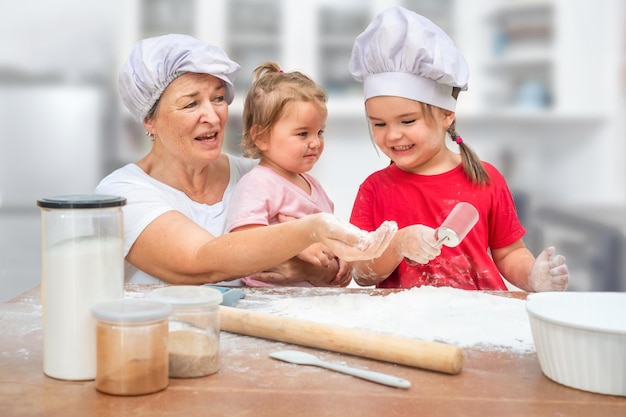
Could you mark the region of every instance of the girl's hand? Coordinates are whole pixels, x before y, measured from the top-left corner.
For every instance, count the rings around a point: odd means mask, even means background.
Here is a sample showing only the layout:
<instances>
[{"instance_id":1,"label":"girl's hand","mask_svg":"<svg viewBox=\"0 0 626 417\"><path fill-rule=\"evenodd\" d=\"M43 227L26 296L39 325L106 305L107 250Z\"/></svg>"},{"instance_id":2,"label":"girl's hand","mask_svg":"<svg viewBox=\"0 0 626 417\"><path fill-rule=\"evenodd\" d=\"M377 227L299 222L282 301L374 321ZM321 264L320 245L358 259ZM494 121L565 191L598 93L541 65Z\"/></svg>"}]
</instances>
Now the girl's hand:
<instances>
[{"instance_id":1,"label":"girl's hand","mask_svg":"<svg viewBox=\"0 0 626 417\"><path fill-rule=\"evenodd\" d=\"M299 254L297 257L302 260L319 267L329 267L334 260L339 264L339 269L337 273L334 277L326 276L318 276L308 281L315 286L321 286L344 287L348 285L352 278L352 269L351 264L337 257L324 245L320 243L317 243L310 246Z\"/></svg>"},{"instance_id":2,"label":"girl's hand","mask_svg":"<svg viewBox=\"0 0 626 417\"><path fill-rule=\"evenodd\" d=\"M528 278L528 283L531 289L536 292L551 291L563 291L567 288L569 280L569 273L566 264L566 259L561 255L555 255L555 247L550 247L543 250L541 254L536 258Z\"/></svg>"},{"instance_id":3,"label":"girl's hand","mask_svg":"<svg viewBox=\"0 0 626 417\"><path fill-rule=\"evenodd\" d=\"M313 285L319 287L345 287L351 283L352 277L352 267L351 263L346 262L336 257L333 259L333 263L338 263L339 267L337 274L331 277L318 276L316 275L313 279L309 279L309 282Z\"/></svg>"},{"instance_id":4,"label":"girl's hand","mask_svg":"<svg viewBox=\"0 0 626 417\"><path fill-rule=\"evenodd\" d=\"M340 286L347 286L352 279L352 262L347 262L338 258L339 266L339 270L336 276L335 282L339 283Z\"/></svg>"},{"instance_id":5,"label":"girl's hand","mask_svg":"<svg viewBox=\"0 0 626 417\"><path fill-rule=\"evenodd\" d=\"M352 264L341 259L337 258L339 265L339 271L333 281L328 284L332 286L345 287L351 283L352 277Z\"/></svg>"},{"instance_id":6,"label":"girl's hand","mask_svg":"<svg viewBox=\"0 0 626 417\"><path fill-rule=\"evenodd\" d=\"M401 239L398 244L398 251L400 256L406 259L409 264L426 264L431 260L440 255L441 249L436 247L435 230L425 225L413 225L402 228L402 234Z\"/></svg>"},{"instance_id":7,"label":"girl's hand","mask_svg":"<svg viewBox=\"0 0 626 417\"><path fill-rule=\"evenodd\" d=\"M263 282L287 286L293 283L308 279L311 284L318 286L331 286L336 284L329 284L336 281L338 275L340 270L340 265L338 259L334 259L328 266L323 267L315 266L308 262L301 260L297 256L289 260L264 271L254 273L247 277ZM314 276L314 280L309 278Z\"/></svg>"},{"instance_id":8,"label":"girl's hand","mask_svg":"<svg viewBox=\"0 0 626 417\"><path fill-rule=\"evenodd\" d=\"M330 263L335 257L333 253L324 245L321 243L316 243L311 245L307 248L298 254L297 257L302 260L310 263L316 266L322 266L327 267Z\"/></svg>"}]
</instances>

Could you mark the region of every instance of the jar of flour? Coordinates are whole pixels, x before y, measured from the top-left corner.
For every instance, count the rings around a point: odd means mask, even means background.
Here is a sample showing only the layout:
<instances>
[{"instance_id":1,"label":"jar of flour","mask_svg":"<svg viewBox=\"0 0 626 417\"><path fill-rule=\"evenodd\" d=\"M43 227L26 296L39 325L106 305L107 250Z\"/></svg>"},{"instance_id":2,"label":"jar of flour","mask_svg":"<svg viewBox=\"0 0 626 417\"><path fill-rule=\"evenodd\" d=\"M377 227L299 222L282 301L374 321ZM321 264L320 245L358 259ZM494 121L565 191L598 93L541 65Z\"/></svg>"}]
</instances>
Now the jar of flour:
<instances>
[{"instance_id":1,"label":"jar of flour","mask_svg":"<svg viewBox=\"0 0 626 417\"><path fill-rule=\"evenodd\" d=\"M43 317L43 372L50 377L66 380L90 380L96 377L96 343L95 322L91 314L91 306L99 302L124 298L123 221L122 207L126 201L123 197L99 195L70 195L40 199L36 202L42 212L42 275L41 282Z\"/></svg>"}]
</instances>

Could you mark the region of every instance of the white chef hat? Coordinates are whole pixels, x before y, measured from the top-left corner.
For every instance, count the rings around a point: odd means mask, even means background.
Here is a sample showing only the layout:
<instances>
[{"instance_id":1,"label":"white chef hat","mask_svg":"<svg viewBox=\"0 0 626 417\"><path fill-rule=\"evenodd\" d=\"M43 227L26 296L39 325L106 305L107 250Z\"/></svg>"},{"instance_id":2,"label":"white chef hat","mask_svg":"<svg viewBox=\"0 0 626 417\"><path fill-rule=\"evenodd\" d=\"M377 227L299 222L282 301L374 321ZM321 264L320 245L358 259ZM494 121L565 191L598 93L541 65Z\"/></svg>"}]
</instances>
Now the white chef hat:
<instances>
[{"instance_id":1,"label":"white chef hat","mask_svg":"<svg viewBox=\"0 0 626 417\"><path fill-rule=\"evenodd\" d=\"M119 90L123 102L137 121L142 121L160 97L164 90L174 79L187 72L209 74L214 76L224 81L226 88L226 100L228 104L232 103L234 96L233 81L241 66L229 58L226 53L219 48L187 35L177 34L170 34L141 40L134 45L119 75Z\"/></svg>"},{"instance_id":2,"label":"white chef hat","mask_svg":"<svg viewBox=\"0 0 626 417\"><path fill-rule=\"evenodd\" d=\"M469 71L466 61L447 34L427 18L399 6L387 9L378 15L356 39L353 48L349 68L354 79L364 83L365 100L377 96L395 96L407 98L426 103L445 109L455 111L456 99L452 97L452 87L458 87L462 90L466 90Z\"/></svg>"}]
</instances>

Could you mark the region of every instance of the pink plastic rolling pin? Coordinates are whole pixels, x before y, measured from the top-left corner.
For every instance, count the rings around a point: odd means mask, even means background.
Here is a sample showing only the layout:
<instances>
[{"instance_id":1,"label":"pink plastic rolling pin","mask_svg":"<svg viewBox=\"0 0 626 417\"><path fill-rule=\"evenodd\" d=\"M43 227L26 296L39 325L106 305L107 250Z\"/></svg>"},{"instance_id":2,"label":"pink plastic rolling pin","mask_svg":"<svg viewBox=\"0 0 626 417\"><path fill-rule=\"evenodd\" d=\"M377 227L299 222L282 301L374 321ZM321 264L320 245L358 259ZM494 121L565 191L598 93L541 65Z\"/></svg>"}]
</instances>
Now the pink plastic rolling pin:
<instances>
[{"instance_id":1,"label":"pink plastic rolling pin","mask_svg":"<svg viewBox=\"0 0 626 417\"><path fill-rule=\"evenodd\" d=\"M459 202L452 210L435 233L438 240L436 244L438 248L444 245L448 247L455 247L461 242L478 221L479 217L477 209L471 204L464 202Z\"/></svg>"}]
</instances>

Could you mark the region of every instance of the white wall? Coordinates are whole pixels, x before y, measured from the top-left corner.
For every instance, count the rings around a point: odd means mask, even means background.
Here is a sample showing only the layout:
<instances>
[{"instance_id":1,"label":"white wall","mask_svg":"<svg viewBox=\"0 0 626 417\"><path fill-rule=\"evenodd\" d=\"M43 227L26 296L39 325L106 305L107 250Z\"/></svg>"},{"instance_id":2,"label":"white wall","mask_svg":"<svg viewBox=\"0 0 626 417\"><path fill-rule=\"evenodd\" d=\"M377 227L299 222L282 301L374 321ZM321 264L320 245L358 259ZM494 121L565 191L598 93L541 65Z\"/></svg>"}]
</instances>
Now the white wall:
<instances>
[{"instance_id":1,"label":"white wall","mask_svg":"<svg viewBox=\"0 0 626 417\"><path fill-rule=\"evenodd\" d=\"M484 73L481 63L490 45L480 11L495 0L457 0L454 19L456 40L471 66L470 90L463 94L458 109L459 131L481 156L507 172L511 186L528 192L538 201L573 211L588 211L618 213L611 216L598 215L608 222L619 222L626 207L626 152L624 123L626 87L624 32L624 5L622 0L589 1L588 7L570 7L565 9L577 15L571 36L577 35L581 48L587 41L604 53L598 56L580 55L580 65L593 65L600 58L603 64L585 82L565 87L590 92L590 101L598 90L603 92L600 101L592 103L599 112L589 123L574 119L569 125L551 121L523 123L504 120L495 122L484 115L475 118L475 110L480 107L482 92L489 88L490 78ZM44 77L57 79L62 84L91 84L102 88L111 105L119 104L115 85L118 69L138 31L136 0L2 0L0 7L0 83L26 77ZM378 155L370 142L364 119L352 117L362 109L350 110L340 106L335 108L353 116L330 114L325 154L314 171L335 201L337 214L347 219L358 185L369 173L388 164L387 158ZM40 278L31 271L40 261L36 207L29 208L35 215L12 222L12 214L0 205L0 302L16 294L14 289L36 284ZM104 117L111 122L100 131L102 158L120 153L119 127L106 117L118 109L112 107ZM214 34L217 42L226 40L224 17L212 15L201 33L207 35ZM26 118L41 134L39 140L46 141L55 136L38 112L32 111ZM610 18L600 27L586 27L590 13L602 13L608 10ZM198 9L206 13L223 10L226 2L202 1ZM19 170L21 177L10 179L26 186L38 178L27 177L27 170ZM29 225L16 229L28 233L15 241L9 238L18 231L6 225L17 225L24 221ZM388 5L387 1L373 0L365 3L373 10ZM304 59L298 64L305 71L315 75L317 68L306 68L313 64ZM66 177L68 189L79 176L80 172L67 172ZM514 154L513 164L509 166L503 156L507 152ZM11 139L14 150L23 139L18 135ZM560 50L564 55L578 54L577 48ZM307 0L305 4L334 3L328 0ZM6 289L9 282L20 284L11 291ZM31 149L35 159L42 157L36 149ZM56 158L48 149L45 157ZM576 65L568 69L573 72L579 69ZM295 64L293 57L285 59ZM197 21L205 24L199 15Z\"/></svg>"}]
</instances>

